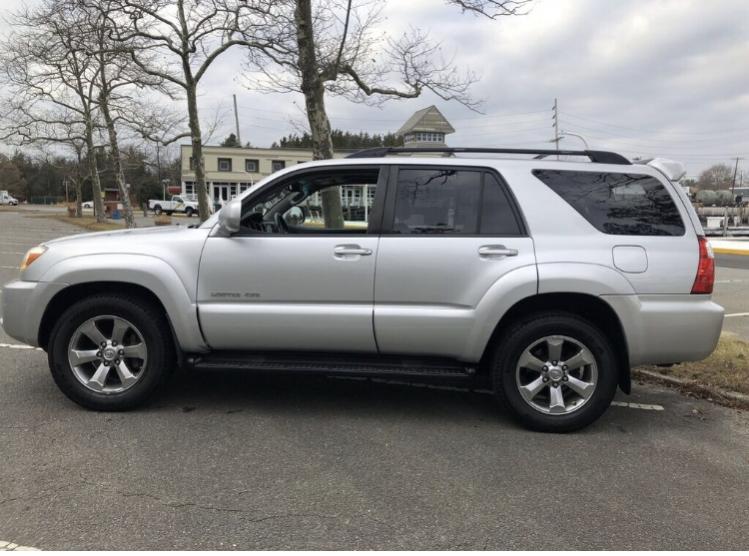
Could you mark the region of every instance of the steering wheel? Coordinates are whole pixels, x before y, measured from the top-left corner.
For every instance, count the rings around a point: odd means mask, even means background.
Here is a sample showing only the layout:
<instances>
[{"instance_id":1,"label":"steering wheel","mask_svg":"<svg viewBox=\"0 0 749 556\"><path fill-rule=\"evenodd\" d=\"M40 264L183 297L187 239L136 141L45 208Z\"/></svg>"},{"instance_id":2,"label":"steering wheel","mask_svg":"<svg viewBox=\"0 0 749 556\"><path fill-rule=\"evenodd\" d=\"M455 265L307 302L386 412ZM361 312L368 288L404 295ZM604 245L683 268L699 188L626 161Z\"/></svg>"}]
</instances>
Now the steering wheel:
<instances>
[{"instance_id":1,"label":"steering wheel","mask_svg":"<svg viewBox=\"0 0 749 556\"><path fill-rule=\"evenodd\" d=\"M274 214L274 219L277 229L277 231L281 233L285 233L285 234L289 232L289 228L282 214L278 213Z\"/></svg>"}]
</instances>

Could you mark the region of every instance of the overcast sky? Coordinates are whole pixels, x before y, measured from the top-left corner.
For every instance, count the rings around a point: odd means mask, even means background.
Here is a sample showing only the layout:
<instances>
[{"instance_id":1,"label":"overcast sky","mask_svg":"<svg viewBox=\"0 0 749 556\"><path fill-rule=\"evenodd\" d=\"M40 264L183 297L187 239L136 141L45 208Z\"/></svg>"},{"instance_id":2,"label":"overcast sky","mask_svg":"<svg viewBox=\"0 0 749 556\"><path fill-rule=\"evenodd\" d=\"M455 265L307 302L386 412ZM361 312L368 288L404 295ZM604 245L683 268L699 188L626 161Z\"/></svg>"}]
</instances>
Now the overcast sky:
<instances>
[{"instance_id":1,"label":"overcast sky","mask_svg":"<svg viewBox=\"0 0 749 556\"><path fill-rule=\"evenodd\" d=\"M428 95L418 99L389 102L379 109L332 98L327 101L332 125L345 130L377 132L395 131L416 110L435 103L457 130L447 141L452 146L548 147L553 135L551 109L555 96L559 101L561 128L585 136L591 148L616 150L630 156L666 156L684 161L691 176L712 164L743 156L746 180L749 175L749 0L534 0L531 14L492 21L464 14L438 0L389 0L385 13L388 30L395 34L411 25L430 30L431 37L442 42L444 51L455 56L456 64L477 71L482 79L473 87L473 96L485 102L479 115L456 103L447 103ZM220 110L226 115L216 141L232 131L231 94L237 93L242 141L266 147L304 122L301 97L287 94L262 94L245 89L241 74L242 50L230 51L212 67L201 87L201 109L205 115ZM571 136L560 143L565 148L581 148L581 140ZM20 5L22 0L3 0L1 11Z\"/></svg>"}]
</instances>

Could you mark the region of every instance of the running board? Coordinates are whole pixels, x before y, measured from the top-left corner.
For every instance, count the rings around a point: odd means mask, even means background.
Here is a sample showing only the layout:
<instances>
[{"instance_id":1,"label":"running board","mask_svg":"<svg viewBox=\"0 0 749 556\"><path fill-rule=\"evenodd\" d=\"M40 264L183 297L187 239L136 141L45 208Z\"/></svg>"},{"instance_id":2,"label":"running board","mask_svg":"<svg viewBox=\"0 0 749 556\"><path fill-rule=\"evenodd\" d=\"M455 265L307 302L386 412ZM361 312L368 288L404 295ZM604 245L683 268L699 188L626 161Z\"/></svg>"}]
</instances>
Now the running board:
<instances>
[{"instance_id":1,"label":"running board","mask_svg":"<svg viewBox=\"0 0 749 556\"><path fill-rule=\"evenodd\" d=\"M254 372L315 374L328 375L386 377L412 377L442 379L462 379L474 377L477 367L446 358L382 356L377 355L280 352L217 352L205 355L192 355L187 357L185 361L188 367L198 370L237 370Z\"/></svg>"}]
</instances>

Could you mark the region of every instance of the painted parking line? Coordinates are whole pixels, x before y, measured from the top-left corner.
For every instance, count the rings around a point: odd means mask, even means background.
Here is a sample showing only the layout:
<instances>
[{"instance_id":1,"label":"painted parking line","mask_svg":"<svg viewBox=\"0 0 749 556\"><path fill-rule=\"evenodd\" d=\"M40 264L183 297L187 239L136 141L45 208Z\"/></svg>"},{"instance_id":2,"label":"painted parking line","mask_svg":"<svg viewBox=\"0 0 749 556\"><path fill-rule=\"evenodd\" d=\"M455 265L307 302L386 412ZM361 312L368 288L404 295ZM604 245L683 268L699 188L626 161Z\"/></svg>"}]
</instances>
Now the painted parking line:
<instances>
[{"instance_id":1,"label":"painted parking line","mask_svg":"<svg viewBox=\"0 0 749 556\"><path fill-rule=\"evenodd\" d=\"M28 345L24 344L18 344L0 343L0 348L16 349L25 350L37 350L42 351L41 348Z\"/></svg>"},{"instance_id":2,"label":"painted parking line","mask_svg":"<svg viewBox=\"0 0 749 556\"><path fill-rule=\"evenodd\" d=\"M633 409L638 409L658 411L663 411L664 407L660 405L656 404L645 404L629 402L613 401L611 403L612 406L625 407Z\"/></svg>"},{"instance_id":3,"label":"painted parking line","mask_svg":"<svg viewBox=\"0 0 749 556\"><path fill-rule=\"evenodd\" d=\"M724 317L727 318L741 317L745 317L749 316L749 312L742 312L744 313L739 313L725 314Z\"/></svg>"},{"instance_id":4,"label":"painted parking line","mask_svg":"<svg viewBox=\"0 0 749 556\"><path fill-rule=\"evenodd\" d=\"M38 551L39 549L34 547L26 546L22 546L15 543L0 540L0 551Z\"/></svg>"},{"instance_id":5,"label":"painted parking line","mask_svg":"<svg viewBox=\"0 0 749 556\"><path fill-rule=\"evenodd\" d=\"M0 265L0 269L10 269L17 270L21 267L17 266L12 266Z\"/></svg>"}]
</instances>

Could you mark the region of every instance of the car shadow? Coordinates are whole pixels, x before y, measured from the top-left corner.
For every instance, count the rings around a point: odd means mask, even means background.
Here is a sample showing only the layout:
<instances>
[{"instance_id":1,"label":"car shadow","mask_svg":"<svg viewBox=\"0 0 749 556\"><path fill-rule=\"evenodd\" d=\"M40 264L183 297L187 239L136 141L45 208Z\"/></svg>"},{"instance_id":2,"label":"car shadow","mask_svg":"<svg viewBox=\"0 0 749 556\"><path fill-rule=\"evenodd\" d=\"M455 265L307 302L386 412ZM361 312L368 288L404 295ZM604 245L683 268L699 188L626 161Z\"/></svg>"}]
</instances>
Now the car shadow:
<instances>
[{"instance_id":1,"label":"car shadow","mask_svg":"<svg viewBox=\"0 0 749 556\"><path fill-rule=\"evenodd\" d=\"M372 417L393 415L438 418L453 421L457 418L511 422L511 418L490 393L456 386L390 380L296 375L277 375L213 370L209 371L189 371L177 373L162 396L150 406L155 409L175 409L188 413L195 411L233 414L248 411L276 414L343 415Z\"/></svg>"}]
</instances>

